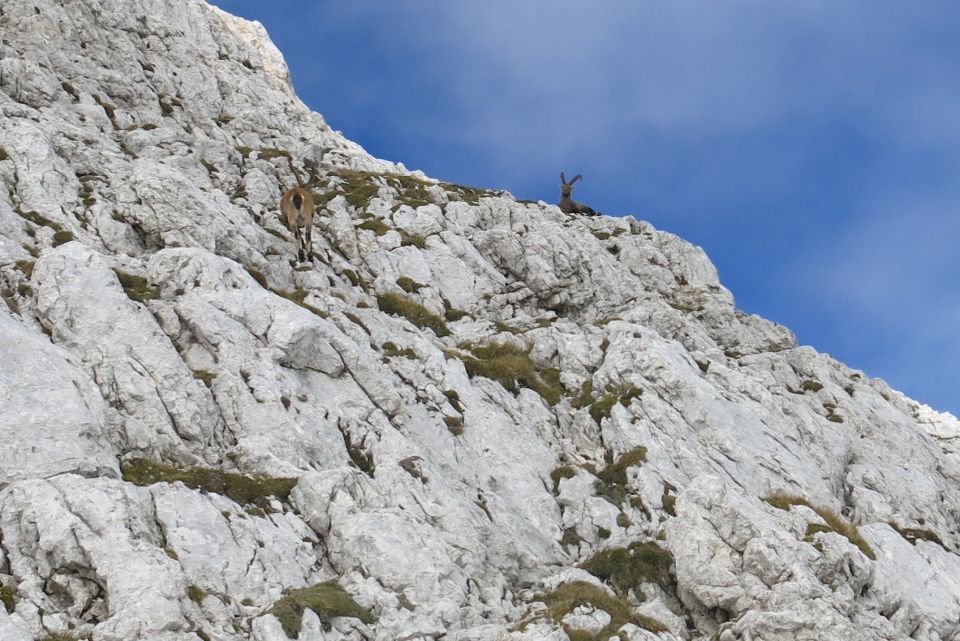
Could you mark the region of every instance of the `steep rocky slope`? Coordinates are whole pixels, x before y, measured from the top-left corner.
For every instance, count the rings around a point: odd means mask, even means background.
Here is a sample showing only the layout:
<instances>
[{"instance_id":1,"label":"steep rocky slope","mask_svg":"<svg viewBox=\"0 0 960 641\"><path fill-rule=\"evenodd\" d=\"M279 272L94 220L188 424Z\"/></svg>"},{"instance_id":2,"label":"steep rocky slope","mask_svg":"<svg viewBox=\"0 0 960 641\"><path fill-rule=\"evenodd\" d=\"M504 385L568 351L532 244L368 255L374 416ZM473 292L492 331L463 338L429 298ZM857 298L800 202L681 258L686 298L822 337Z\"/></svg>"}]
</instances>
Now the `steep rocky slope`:
<instances>
[{"instance_id":1,"label":"steep rocky slope","mask_svg":"<svg viewBox=\"0 0 960 641\"><path fill-rule=\"evenodd\" d=\"M530 640L539 639L960 640L960 424L794 340L784 327L739 312L702 250L634 218L570 218L553 205L517 202L510 194L443 184L368 155L295 98L284 61L261 28L194 0L3 0L0 4L0 336L0 640L63 638L103 641L225 639ZM277 216L279 192L293 183L288 156L299 166L323 158L313 264L296 265L294 241Z\"/></svg>"}]
</instances>

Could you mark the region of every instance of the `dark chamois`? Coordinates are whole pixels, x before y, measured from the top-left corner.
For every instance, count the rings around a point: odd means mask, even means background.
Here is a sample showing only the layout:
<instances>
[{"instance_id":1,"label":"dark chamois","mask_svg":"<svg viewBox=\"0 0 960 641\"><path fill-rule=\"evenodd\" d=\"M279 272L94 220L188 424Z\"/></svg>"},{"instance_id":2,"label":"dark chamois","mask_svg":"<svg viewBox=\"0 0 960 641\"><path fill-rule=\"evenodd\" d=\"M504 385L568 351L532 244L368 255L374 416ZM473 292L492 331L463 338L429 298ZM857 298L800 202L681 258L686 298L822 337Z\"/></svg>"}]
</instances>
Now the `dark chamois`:
<instances>
[{"instance_id":1,"label":"dark chamois","mask_svg":"<svg viewBox=\"0 0 960 641\"><path fill-rule=\"evenodd\" d=\"M597 215L597 212L590 207L584 204L574 200L570 196L573 189L573 184L582 178L581 174L576 175L570 182L567 182L563 171L560 175L562 181L561 190L561 198L558 204L562 211L569 214L576 213L592 216Z\"/></svg>"}]
</instances>

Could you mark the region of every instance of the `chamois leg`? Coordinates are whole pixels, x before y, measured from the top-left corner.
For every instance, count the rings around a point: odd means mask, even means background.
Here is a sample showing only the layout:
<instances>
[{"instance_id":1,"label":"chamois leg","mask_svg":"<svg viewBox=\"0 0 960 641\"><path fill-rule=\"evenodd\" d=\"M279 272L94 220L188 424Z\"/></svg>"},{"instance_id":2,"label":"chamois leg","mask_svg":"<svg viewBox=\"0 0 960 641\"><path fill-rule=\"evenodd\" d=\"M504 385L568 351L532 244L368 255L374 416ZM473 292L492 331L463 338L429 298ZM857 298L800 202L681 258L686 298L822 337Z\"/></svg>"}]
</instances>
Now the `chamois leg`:
<instances>
[{"instance_id":1,"label":"chamois leg","mask_svg":"<svg viewBox=\"0 0 960 641\"><path fill-rule=\"evenodd\" d=\"M312 229L310 225L305 226L305 249L307 258L312 262L313 255L312 244Z\"/></svg>"},{"instance_id":2,"label":"chamois leg","mask_svg":"<svg viewBox=\"0 0 960 641\"><path fill-rule=\"evenodd\" d=\"M303 248L304 246L304 242L302 233L298 225L294 224L293 226L293 230L297 245L298 257L298 261L301 263L305 261Z\"/></svg>"}]
</instances>

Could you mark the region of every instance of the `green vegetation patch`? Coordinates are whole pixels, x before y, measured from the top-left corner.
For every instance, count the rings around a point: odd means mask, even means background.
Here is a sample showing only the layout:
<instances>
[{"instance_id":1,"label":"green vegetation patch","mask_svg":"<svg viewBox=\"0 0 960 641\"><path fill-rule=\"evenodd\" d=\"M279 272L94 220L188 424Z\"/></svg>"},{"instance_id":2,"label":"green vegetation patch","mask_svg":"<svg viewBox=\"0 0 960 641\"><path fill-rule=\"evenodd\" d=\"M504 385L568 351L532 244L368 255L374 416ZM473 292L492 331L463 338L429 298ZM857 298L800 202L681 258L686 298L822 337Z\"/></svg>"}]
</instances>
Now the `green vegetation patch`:
<instances>
[{"instance_id":1,"label":"green vegetation patch","mask_svg":"<svg viewBox=\"0 0 960 641\"><path fill-rule=\"evenodd\" d=\"M643 390L630 385L620 385L618 386L608 386L604 394L589 404L589 414L599 426L603 419L610 417L614 405L618 403L628 408L632 400L642 395ZM581 390L581 394L574 402L574 407L582 407L586 405L592 392L592 381L587 381Z\"/></svg>"},{"instance_id":2,"label":"green vegetation patch","mask_svg":"<svg viewBox=\"0 0 960 641\"><path fill-rule=\"evenodd\" d=\"M284 478L261 476L248 476L211 468L197 467L182 469L169 465L141 458L134 458L122 465L123 480L139 486L147 486L161 482L172 483L179 481L188 487L210 493L225 495L240 504L268 508L271 496L284 502L297 482L297 478Z\"/></svg>"},{"instance_id":3,"label":"green vegetation patch","mask_svg":"<svg viewBox=\"0 0 960 641\"><path fill-rule=\"evenodd\" d=\"M418 357L415 351L411 347L407 347L400 349L396 344L389 340L382 345L382 349L384 354L389 357L394 357L401 356L409 359L416 360Z\"/></svg>"},{"instance_id":4,"label":"green vegetation patch","mask_svg":"<svg viewBox=\"0 0 960 641\"><path fill-rule=\"evenodd\" d=\"M574 478L577 474L577 468L569 464L565 464L558 467L553 470L550 475L553 482L553 488L554 494L557 494L559 490L559 484L562 479Z\"/></svg>"},{"instance_id":5,"label":"green vegetation patch","mask_svg":"<svg viewBox=\"0 0 960 641\"><path fill-rule=\"evenodd\" d=\"M628 623L655 633L669 631L666 626L653 618L634 613L628 601L622 597L611 595L601 588L590 583L579 581L572 581L561 585L555 590L539 598L548 606L546 611L535 618L547 618L562 626L572 641L606 641L612 636L616 636L619 628ZM582 605L605 611L610 617L610 623L602 629L594 633L586 630L575 629L562 623L563 618Z\"/></svg>"},{"instance_id":6,"label":"green vegetation patch","mask_svg":"<svg viewBox=\"0 0 960 641\"><path fill-rule=\"evenodd\" d=\"M7 613L10 614L14 613L16 605L16 600L14 588L12 586L0 586L0 603L2 603Z\"/></svg>"},{"instance_id":7,"label":"green vegetation patch","mask_svg":"<svg viewBox=\"0 0 960 641\"><path fill-rule=\"evenodd\" d=\"M270 291L292 302L322 318L328 318L330 314L326 311L304 302L309 292L301 288L294 290L283 290L270 288Z\"/></svg>"},{"instance_id":8,"label":"green vegetation patch","mask_svg":"<svg viewBox=\"0 0 960 641\"><path fill-rule=\"evenodd\" d=\"M371 200L376 197L381 186L379 173L340 168L333 173L339 178L339 183L334 188L333 192L334 196L338 194L343 195L350 206L360 210L365 209Z\"/></svg>"},{"instance_id":9,"label":"green vegetation patch","mask_svg":"<svg viewBox=\"0 0 960 641\"><path fill-rule=\"evenodd\" d=\"M21 217L39 226L44 226L52 228L55 231L62 231L63 227L59 223L47 218L38 212L34 211L23 211L18 209L17 212Z\"/></svg>"},{"instance_id":10,"label":"green vegetation patch","mask_svg":"<svg viewBox=\"0 0 960 641\"><path fill-rule=\"evenodd\" d=\"M207 592L195 584L190 584L187 589L187 594L188 598L198 604L201 604L207 594Z\"/></svg>"},{"instance_id":11,"label":"green vegetation patch","mask_svg":"<svg viewBox=\"0 0 960 641\"><path fill-rule=\"evenodd\" d=\"M422 305L404 296L393 293L377 294L377 301L379 309L385 313L405 318L417 327L430 329L439 337L449 336L450 332L443 318L435 314Z\"/></svg>"},{"instance_id":12,"label":"green vegetation patch","mask_svg":"<svg viewBox=\"0 0 960 641\"><path fill-rule=\"evenodd\" d=\"M113 269L124 291L130 299L140 303L144 303L148 300L159 298L159 287L150 285L146 278L141 276L127 273L117 269Z\"/></svg>"},{"instance_id":13,"label":"green vegetation patch","mask_svg":"<svg viewBox=\"0 0 960 641\"><path fill-rule=\"evenodd\" d=\"M617 460L609 464L597 474L597 479L594 483L594 488L597 493L618 507L625 499L627 495L626 486L628 482L627 471L630 467L646 462L646 447L638 446L626 452Z\"/></svg>"},{"instance_id":14,"label":"green vegetation patch","mask_svg":"<svg viewBox=\"0 0 960 641\"><path fill-rule=\"evenodd\" d=\"M426 286L413 280L413 279L407 276L401 276L395 280L397 285L407 293L417 293Z\"/></svg>"},{"instance_id":15,"label":"green vegetation patch","mask_svg":"<svg viewBox=\"0 0 960 641\"><path fill-rule=\"evenodd\" d=\"M486 189L450 183L440 183L440 185L447 193L449 200L462 201L474 206L478 205L480 198L499 196L498 192L493 191Z\"/></svg>"},{"instance_id":16,"label":"green vegetation patch","mask_svg":"<svg viewBox=\"0 0 960 641\"><path fill-rule=\"evenodd\" d=\"M401 236L401 246L415 246L421 249L426 249L426 238L421 235L409 232L401 228L397 229Z\"/></svg>"},{"instance_id":17,"label":"green vegetation patch","mask_svg":"<svg viewBox=\"0 0 960 641\"><path fill-rule=\"evenodd\" d=\"M8 160L9 156L6 150L1 145L0 148L0 161Z\"/></svg>"},{"instance_id":18,"label":"green vegetation patch","mask_svg":"<svg viewBox=\"0 0 960 641\"><path fill-rule=\"evenodd\" d=\"M207 388L211 388L213 380L216 378L216 374L207 370L192 370L193 376L198 380L204 383Z\"/></svg>"},{"instance_id":19,"label":"green vegetation patch","mask_svg":"<svg viewBox=\"0 0 960 641\"><path fill-rule=\"evenodd\" d=\"M292 157L289 151L277 148L260 148L258 155L259 159L264 160L270 160L283 157L292 160Z\"/></svg>"},{"instance_id":20,"label":"green vegetation patch","mask_svg":"<svg viewBox=\"0 0 960 641\"><path fill-rule=\"evenodd\" d=\"M868 558L875 560L876 556L873 550L859 532L856 526L834 511L828 508L813 505L806 499L800 496L784 492L778 492L763 499L776 508L789 511L792 506L802 505L812 510L825 521L830 530L847 538L850 542L858 547Z\"/></svg>"},{"instance_id":21,"label":"green vegetation patch","mask_svg":"<svg viewBox=\"0 0 960 641\"><path fill-rule=\"evenodd\" d=\"M26 278L31 279L35 264L35 261L27 260L19 260L15 262L15 264L18 270L22 272Z\"/></svg>"},{"instance_id":22,"label":"green vegetation patch","mask_svg":"<svg viewBox=\"0 0 960 641\"><path fill-rule=\"evenodd\" d=\"M359 229L367 230L375 232L377 236L381 236L393 229L382 220L378 218L370 218L356 226Z\"/></svg>"},{"instance_id":23,"label":"green vegetation patch","mask_svg":"<svg viewBox=\"0 0 960 641\"><path fill-rule=\"evenodd\" d=\"M675 580L671 572L673 556L653 541L631 543L628 547L611 548L598 552L579 566L610 585L619 593L624 594L638 590L642 583L655 583L669 593L675 592L676 587Z\"/></svg>"},{"instance_id":24,"label":"green vegetation patch","mask_svg":"<svg viewBox=\"0 0 960 641\"><path fill-rule=\"evenodd\" d=\"M54 233L53 240L53 244L55 247L66 243L74 240L74 234L69 230L59 230Z\"/></svg>"},{"instance_id":25,"label":"green vegetation patch","mask_svg":"<svg viewBox=\"0 0 960 641\"><path fill-rule=\"evenodd\" d=\"M801 390L806 391L817 392L823 389L823 385L819 382L815 380L804 380L801 386Z\"/></svg>"},{"instance_id":26,"label":"green vegetation patch","mask_svg":"<svg viewBox=\"0 0 960 641\"><path fill-rule=\"evenodd\" d=\"M303 612L308 609L313 611L319 618L325 629L329 630L331 619L338 617L354 617L369 625L376 620L371 612L357 604L352 597L335 581L331 580L306 588L295 590L275 603L268 612L277 618L287 636L294 639L298 639L301 628Z\"/></svg>"},{"instance_id":27,"label":"green vegetation patch","mask_svg":"<svg viewBox=\"0 0 960 641\"><path fill-rule=\"evenodd\" d=\"M443 420L451 434L458 436L462 435L464 431L464 422L462 417L443 416Z\"/></svg>"},{"instance_id":28,"label":"green vegetation patch","mask_svg":"<svg viewBox=\"0 0 960 641\"><path fill-rule=\"evenodd\" d=\"M529 355L530 348L525 350L510 343L493 343L488 345L474 346L470 349L472 355L462 359L469 377L482 376L498 382L506 389L514 393L518 392L520 387L526 387L538 393L551 405L555 405L562 397L564 391L559 379L559 370L552 368L538 370Z\"/></svg>"}]
</instances>

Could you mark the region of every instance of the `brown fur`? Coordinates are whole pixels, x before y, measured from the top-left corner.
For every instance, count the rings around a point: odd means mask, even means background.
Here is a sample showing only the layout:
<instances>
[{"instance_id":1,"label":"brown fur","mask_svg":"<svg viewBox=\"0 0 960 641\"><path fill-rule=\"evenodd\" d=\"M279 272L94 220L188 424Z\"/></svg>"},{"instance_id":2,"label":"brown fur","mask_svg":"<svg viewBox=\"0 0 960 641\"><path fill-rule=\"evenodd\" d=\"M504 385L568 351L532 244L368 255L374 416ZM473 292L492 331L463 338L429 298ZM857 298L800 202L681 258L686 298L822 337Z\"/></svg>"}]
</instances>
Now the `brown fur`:
<instances>
[{"instance_id":1,"label":"brown fur","mask_svg":"<svg viewBox=\"0 0 960 641\"><path fill-rule=\"evenodd\" d=\"M311 189L317 183L316 169L312 168L309 180L304 184L299 173L293 165L292 160L288 159L291 169L297 181L298 185L286 191L281 198L280 207L281 213L289 229L293 232L298 244L298 258L300 262L306 262L312 255L312 232L314 208L314 197Z\"/></svg>"}]
</instances>

